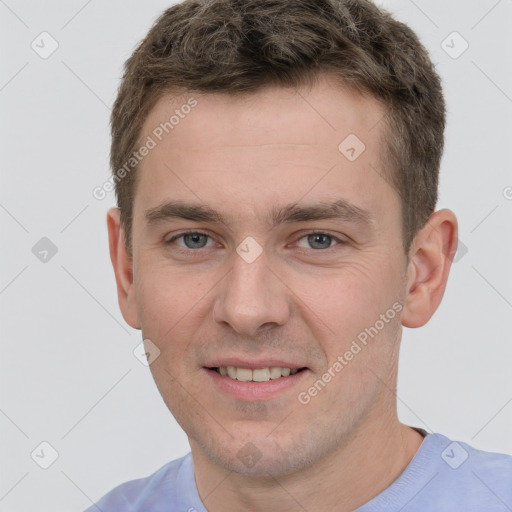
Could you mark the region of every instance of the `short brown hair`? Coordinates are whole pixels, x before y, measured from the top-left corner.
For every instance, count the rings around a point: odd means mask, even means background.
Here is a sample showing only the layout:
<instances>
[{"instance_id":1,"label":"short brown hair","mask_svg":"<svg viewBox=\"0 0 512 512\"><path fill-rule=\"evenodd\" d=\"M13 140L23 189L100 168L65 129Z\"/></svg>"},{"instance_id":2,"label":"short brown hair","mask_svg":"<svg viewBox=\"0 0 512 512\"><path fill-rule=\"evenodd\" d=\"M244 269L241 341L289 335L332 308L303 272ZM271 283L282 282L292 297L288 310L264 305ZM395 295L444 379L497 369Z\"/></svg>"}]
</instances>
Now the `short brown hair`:
<instances>
[{"instance_id":1,"label":"short brown hair","mask_svg":"<svg viewBox=\"0 0 512 512\"><path fill-rule=\"evenodd\" d=\"M385 108L385 139L382 155L389 180L402 199L403 243L406 254L416 233L426 222L436 207L439 169L444 142L445 106L439 77L426 51L413 31L368 0L186 0L169 8L160 16L126 63L123 77L111 116L112 137L111 164L113 174L124 166L135 150L145 121L151 109L162 95L177 90L238 94L254 92L265 85L296 87L310 83L322 73L328 73L340 79L342 83L378 99ZM137 178L136 166L115 183L117 200L126 237L127 250L131 253L132 212Z\"/></svg>"}]
</instances>

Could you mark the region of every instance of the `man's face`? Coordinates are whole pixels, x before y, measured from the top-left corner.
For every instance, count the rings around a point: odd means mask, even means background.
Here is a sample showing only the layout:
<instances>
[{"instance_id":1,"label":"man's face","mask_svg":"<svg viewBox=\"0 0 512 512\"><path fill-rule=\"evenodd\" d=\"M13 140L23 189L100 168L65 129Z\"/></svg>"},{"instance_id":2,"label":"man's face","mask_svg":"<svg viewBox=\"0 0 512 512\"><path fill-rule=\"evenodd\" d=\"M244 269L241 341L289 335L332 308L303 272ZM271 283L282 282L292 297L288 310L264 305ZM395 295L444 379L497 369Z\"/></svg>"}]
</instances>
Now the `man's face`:
<instances>
[{"instance_id":1,"label":"man's face","mask_svg":"<svg viewBox=\"0 0 512 512\"><path fill-rule=\"evenodd\" d=\"M405 287L406 257L403 252L399 197L386 180L380 157L383 109L377 102L323 80L309 91L271 88L243 97L208 94L162 97L147 118L141 140L150 136L158 143L141 162L133 212L133 273L137 313L144 336L161 350L150 367L162 397L196 449L225 468L243 473L280 475L309 465L330 453L356 433L371 433L391 417L395 408L393 393L401 331L399 313ZM178 202L221 215L184 218L167 204ZM159 141L154 131L179 109L180 121ZM339 209L331 218L314 214L314 209L338 201ZM198 102L194 109L181 108L191 96ZM235 379L222 373L227 365Z\"/></svg>"}]
</instances>

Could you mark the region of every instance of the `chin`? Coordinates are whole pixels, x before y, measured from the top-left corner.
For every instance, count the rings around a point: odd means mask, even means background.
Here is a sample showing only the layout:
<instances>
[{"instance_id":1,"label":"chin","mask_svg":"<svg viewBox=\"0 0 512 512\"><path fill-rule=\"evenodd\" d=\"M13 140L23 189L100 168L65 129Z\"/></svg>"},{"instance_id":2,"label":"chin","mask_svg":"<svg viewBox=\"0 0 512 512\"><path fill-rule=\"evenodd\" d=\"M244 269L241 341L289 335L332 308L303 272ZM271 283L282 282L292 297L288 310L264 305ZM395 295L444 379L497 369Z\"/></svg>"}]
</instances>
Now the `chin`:
<instances>
[{"instance_id":1,"label":"chin","mask_svg":"<svg viewBox=\"0 0 512 512\"><path fill-rule=\"evenodd\" d=\"M242 475L257 477L278 477L286 475L298 470L304 467L302 461L291 459L289 454L282 453L278 453L274 450L261 450L252 443L248 442L236 453L224 454L211 454L215 463L232 472Z\"/></svg>"},{"instance_id":2,"label":"chin","mask_svg":"<svg viewBox=\"0 0 512 512\"><path fill-rule=\"evenodd\" d=\"M228 471L243 475L258 477L280 477L302 469L311 465L322 456L324 451L328 451L320 439L312 439L311 434L299 435L300 441L292 440L289 435L285 439L279 438L269 438L268 431L264 434L245 436L243 440L238 438L234 439L227 435L221 440L208 439L198 443L202 451L212 462Z\"/></svg>"}]
</instances>

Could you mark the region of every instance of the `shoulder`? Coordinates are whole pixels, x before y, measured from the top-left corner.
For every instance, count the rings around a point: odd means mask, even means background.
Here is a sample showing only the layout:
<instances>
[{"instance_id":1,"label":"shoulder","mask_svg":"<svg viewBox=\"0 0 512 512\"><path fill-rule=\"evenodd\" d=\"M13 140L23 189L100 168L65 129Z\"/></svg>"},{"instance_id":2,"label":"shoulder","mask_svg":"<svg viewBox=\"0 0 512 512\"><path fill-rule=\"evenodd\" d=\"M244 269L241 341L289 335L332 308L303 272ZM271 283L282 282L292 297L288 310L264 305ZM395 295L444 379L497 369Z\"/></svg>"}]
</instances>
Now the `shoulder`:
<instances>
[{"instance_id":1,"label":"shoulder","mask_svg":"<svg viewBox=\"0 0 512 512\"><path fill-rule=\"evenodd\" d=\"M403 472L388 488L357 510L359 512L381 512L385 510L400 510L404 512L418 512L422 511L451 512L458 509L467 512L502 512L512 509L512 455L491 452L478 449L465 442L452 440L441 434L427 432L420 448Z\"/></svg>"},{"instance_id":2,"label":"shoulder","mask_svg":"<svg viewBox=\"0 0 512 512\"><path fill-rule=\"evenodd\" d=\"M467 462L469 463L466 472L470 471L474 478L484 486L507 497L509 506L512 506L512 455L501 453L486 451L475 448L468 444L463 442L454 442L453 445L458 445L468 453Z\"/></svg>"},{"instance_id":3,"label":"shoulder","mask_svg":"<svg viewBox=\"0 0 512 512\"><path fill-rule=\"evenodd\" d=\"M506 478L512 477L512 455L501 453L482 450L462 441L453 441L440 434L433 434L436 438L440 448L442 448L441 457L446 464L454 471L466 465L466 470L469 469L473 471L479 470L487 474L491 474L497 477L501 475Z\"/></svg>"},{"instance_id":4,"label":"shoulder","mask_svg":"<svg viewBox=\"0 0 512 512\"><path fill-rule=\"evenodd\" d=\"M165 504L168 510L170 505L178 505L184 496L189 495L192 491L190 487L195 485L194 481L191 454L189 453L183 457L167 463L152 474L146 477L125 482L114 488L84 512L96 512L100 510L104 512L117 512L121 510L136 512L150 509L156 512Z\"/></svg>"},{"instance_id":5,"label":"shoulder","mask_svg":"<svg viewBox=\"0 0 512 512\"><path fill-rule=\"evenodd\" d=\"M453 441L440 434L431 434L433 453L438 459L435 469L436 475L431 487L434 494L441 495L450 495L456 498L459 505L464 504L468 510L480 510L484 503L487 511L501 510L502 506L512 507L512 455L487 451L476 448L465 442L459 441Z\"/></svg>"}]
</instances>

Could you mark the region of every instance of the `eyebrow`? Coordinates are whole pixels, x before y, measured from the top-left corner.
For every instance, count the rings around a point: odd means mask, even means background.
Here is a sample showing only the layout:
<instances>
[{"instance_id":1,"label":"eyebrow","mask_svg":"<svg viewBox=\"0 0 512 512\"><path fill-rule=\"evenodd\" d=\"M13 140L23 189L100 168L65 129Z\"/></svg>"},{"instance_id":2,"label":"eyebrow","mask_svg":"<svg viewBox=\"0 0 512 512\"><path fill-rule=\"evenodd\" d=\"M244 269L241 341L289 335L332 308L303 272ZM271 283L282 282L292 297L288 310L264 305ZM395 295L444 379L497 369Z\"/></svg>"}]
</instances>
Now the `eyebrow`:
<instances>
[{"instance_id":1,"label":"eyebrow","mask_svg":"<svg viewBox=\"0 0 512 512\"><path fill-rule=\"evenodd\" d=\"M272 228L284 223L301 222L320 220L336 219L365 226L371 226L376 218L368 211L360 208L342 199L331 202L324 201L309 205L299 206L297 202L280 207L276 207L271 210L267 223ZM198 222L220 223L228 225L229 221L218 211L206 205L189 203L181 201L168 201L145 211L145 219L149 224L174 219L183 219Z\"/></svg>"}]
</instances>

